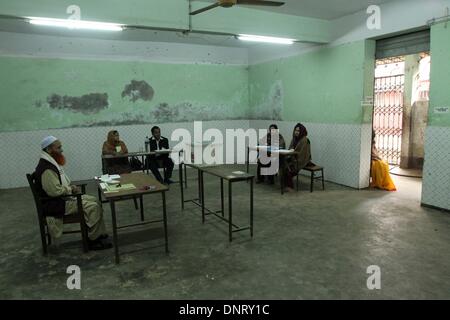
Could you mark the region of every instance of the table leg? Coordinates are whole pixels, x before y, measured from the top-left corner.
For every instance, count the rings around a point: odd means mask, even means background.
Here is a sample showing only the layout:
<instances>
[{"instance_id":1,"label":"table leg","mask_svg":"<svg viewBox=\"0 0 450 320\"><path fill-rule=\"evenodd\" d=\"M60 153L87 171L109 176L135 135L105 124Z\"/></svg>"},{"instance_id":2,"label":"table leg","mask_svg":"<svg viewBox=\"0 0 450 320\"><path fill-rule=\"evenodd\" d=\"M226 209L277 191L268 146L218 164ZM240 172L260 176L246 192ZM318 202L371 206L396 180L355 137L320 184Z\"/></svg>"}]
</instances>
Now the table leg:
<instances>
[{"instance_id":1,"label":"table leg","mask_svg":"<svg viewBox=\"0 0 450 320\"><path fill-rule=\"evenodd\" d=\"M117 226L116 220L115 203L115 201L114 200L110 201L110 202L112 218L113 236L113 242L115 253L115 260L116 264L120 263L120 260L118 246Z\"/></svg>"},{"instance_id":2,"label":"table leg","mask_svg":"<svg viewBox=\"0 0 450 320\"><path fill-rule=\"evenodd\" d=\"M231 243L232 239L232 183L230 180L228 183L228 191L229 213L229 217L228 222L229 220L229 240Z\"/></svg>"},{"instance_id":3,"label":"table leg","mask_svg":"<svg viewBox=\"0 0 450 320\"><path fill-rule=\"evenodd\" d=\"M187 190L187 173L186 166L184 163L184 177L185 187Z\"/></svg>"},{"instance_id":4,"label":"table leg","mask_svg":"<svg viewBox=\"0 0 450 320\"><path fill-rule=\"evenodd\" d=\"M141 221L144 221L144 212L143 201L143 197L141 194L140 199L140 207Z\"/></svg>"},{"instance_id":5,"label":"table leg","mask_svg":"<svg viewBox=\"0 0 450 320\"><path fill-rule=\"evenodd\" d=\"M179 164L179 181L180 185L181 199L181 207L183 211L184 209L184 198L183 181L183 164L181 161Z\"/></svg>"},{"instance_id":6,"label":"table leg","mask_svg":"<svg viewBox=\"0 0 450 320\"><path fill-rule=\"evenodd\" d=\"M168 245L168 238L167 221L166 204L165 192L162 192L163 208L163 218L164 224L165 242L165 250L167 254L169 252Z\"/></svg>"},{"instance_id":7,"label":"table leg","mask_svg":"<svg viewBox=\"0 0 450 320\"><path fill-rule=\"evenodd\" d=\"M253 237L253 197L254 199L253 195L254 189L253 187L254 179L252 176L250 184L250 229L251 237Z\"/></svg>"},{"instance_id":8,"label":"table leg","mask_svg":"<svg viewBox=\"0 0 450 320\"><path fill-rule=\"evenodd\" d=\"M222 217L224 217L224 197L223 182L223 178L220 179L221 185L221 209Z\"/></svg>"},{"instance_id":9,"label":"table leg","mask_svg":"<svg viewBox=\"0 0 450 320\"><path fill-rule=\"evenodd\" d=\"M198 169L199 175L199 182L200 196L202 208L202 222L204 225L205 219L205 210L204 193L203 176L203 171L199 170Z\"/></svg>"},{"instance_id":10,"label":"table leg","mask_svg":"<svg viewBox=\"0 0 450 320\"><path fill-rule=\"evenodd\" d=\"M248 174L249 172L249 147L247 146L246 161L246 168Z\"/></svg>"},{"instance_id":11,"label":"table leg","mask_svg":"<svg viewBox=\"0 0 450 320\"><path fill-rule=\"evenodd\" d=\"M199 169L197 169L198 173L198 196L200 203L204 202L202 200L201 179L201 170Z\"/></svg>"},{"instance_id":12,"label":"table leg","mask_svg":"<svg viewBox=\"0 0 450 320\"><path fill-rule=\"evenodd\" d=\"M324 185L324 173L322 168L321 173L322 177L321 178L322 182L322 186L323 190L325 190Z\"/></svg>"}]
</instances>

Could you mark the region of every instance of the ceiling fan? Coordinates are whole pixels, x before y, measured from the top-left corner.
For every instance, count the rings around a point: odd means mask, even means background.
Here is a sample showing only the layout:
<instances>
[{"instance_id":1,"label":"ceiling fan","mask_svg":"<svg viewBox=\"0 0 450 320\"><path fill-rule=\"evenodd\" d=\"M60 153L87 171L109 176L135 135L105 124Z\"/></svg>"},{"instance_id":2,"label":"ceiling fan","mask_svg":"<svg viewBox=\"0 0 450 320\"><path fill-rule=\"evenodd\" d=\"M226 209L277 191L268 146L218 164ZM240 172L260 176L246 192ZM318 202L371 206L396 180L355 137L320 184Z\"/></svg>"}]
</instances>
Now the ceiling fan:
<instances>
[{"instance_id":1,"label":"ceiling fan","mask_svg":"<svg viewBox=\"0 0 450 320\"><path fill-rule=\"evenodd\" d=\"M226 8L231 7L237 4L238 5L248 5L267 6L271 6L275 7L284 5L284 2L269 1L255 0L217 0L217 2L211 5L197 10L190 13L190 15L195 15L203 12L220 6L220 7L224 7Z\"/></svg>"}]
</instances>

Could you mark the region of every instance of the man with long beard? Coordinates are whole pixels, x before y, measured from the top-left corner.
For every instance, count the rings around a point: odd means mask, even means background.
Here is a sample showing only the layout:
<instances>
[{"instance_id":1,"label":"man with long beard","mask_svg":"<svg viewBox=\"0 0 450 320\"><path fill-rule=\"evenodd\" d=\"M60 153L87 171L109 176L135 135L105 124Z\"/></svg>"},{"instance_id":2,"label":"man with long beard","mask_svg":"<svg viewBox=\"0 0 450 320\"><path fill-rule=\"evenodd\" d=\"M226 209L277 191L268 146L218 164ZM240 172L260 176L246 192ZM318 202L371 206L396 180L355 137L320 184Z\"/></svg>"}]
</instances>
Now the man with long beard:
<instances>
[{"instance_id":1,"label":"man with long beard","mask_svg":"<svg viewBox=\"0 0 450 320\"><path fill-rule=\"evenodd\" d=\"M41 143L41 147L42 151L39 162L35 170L36 181L37 189L41 196L46 197L59 197L46 201L43 205L43 210L46 217L49 232L52 238L56 240L63 234L63 216L77 213L77 203L76 198L72 197L65 200L59 196L68 196L74 193L80 192L79 187L70 184L71 182L65 173L62 167L65 163L61 142L53 136L47 136ZM89 238L88 242L90 250L99 250L111 248L111 244L104 241L108 236L105 232L105 227L103 219L103 211L101 207L93 196L86 195L82 195L82 205Z\"/></svg>"}]
</instances>

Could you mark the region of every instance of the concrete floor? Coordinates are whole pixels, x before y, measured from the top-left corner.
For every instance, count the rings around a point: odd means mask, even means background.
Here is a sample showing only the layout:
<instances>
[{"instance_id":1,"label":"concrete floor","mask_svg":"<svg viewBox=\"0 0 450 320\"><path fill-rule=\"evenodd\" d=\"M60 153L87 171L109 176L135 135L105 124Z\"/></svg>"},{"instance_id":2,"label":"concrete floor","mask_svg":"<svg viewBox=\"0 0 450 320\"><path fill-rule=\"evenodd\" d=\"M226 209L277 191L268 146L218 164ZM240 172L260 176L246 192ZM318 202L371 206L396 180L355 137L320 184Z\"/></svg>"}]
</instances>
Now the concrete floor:
<instances>
[{"instance_id":1,"label":"concrete floor","mask_svg":"<svg viewBox=\"0 0 450 320\"><path fill-rule=\"evenodd\" d=\"M355 190L330 183L326 183L326 191L320 191L320 185L316 185L317 191L309 194L307 177L302 177L301 191L280 196L278 188L259 184L255 188L255 233L252 240L248 232L234 233L234 242L228 243L227 224L212 216L202 225L199 209L190 203L181 212L178 185L173 185L168 193L169 243L170 252L167 256L164 251L162 226L156 225L119 233L121 265L114 265L113 249L82 254L79 235L65 235L58 249L54 247L48 257L42 256L35 208L30 191L26 188L0 191L1 214L0 299L229 299L450 299L450 213L420 207L421 180L394 176L399 191ZM246 224L248 216L248 184L240 183L234 187L234 213L238 223ZM221 189L216 178L205 175L207 205L221 209L216 193ZM139 215L130 200L118 205L119 224L130 223L138 220ZM74 264L81 267L81 290L68 290L66 268ZM368 290L366 284L369 275L366 271L369 265L378 265L381 269L381 290ZM159 217L161 213L161 197L157 195L145 198L146 218ZM110 211L106 206L104 217L109 231L111 218ZM191 180L188 194L195 195L195 181ZM93 183L88 189L88 193L96 195Z\"/></svg>"}]
</instances>

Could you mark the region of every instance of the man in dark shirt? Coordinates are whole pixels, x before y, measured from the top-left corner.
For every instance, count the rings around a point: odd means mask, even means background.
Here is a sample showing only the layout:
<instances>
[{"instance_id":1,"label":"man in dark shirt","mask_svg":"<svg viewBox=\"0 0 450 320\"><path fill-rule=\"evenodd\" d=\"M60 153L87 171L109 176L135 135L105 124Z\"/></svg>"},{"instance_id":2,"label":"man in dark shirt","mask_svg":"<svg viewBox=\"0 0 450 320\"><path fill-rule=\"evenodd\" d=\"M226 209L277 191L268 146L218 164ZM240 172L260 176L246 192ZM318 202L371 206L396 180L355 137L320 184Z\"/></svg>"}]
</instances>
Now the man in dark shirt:
<instances>
[{"instance_id":1,"label":"man in dark shirt","mask_svg":"<svg viewBox=\"0 0 450 320\"><path fill-rule=\"evenodd\" d=\"M169 184L174 182L170 179L172 175L174 164L172 160L169 156L169 142L167 138L161 136L160 127L154 126L151 130L152 135L149 141L150 147L150 151L155 152L159 152L167 150L167 153L163 153L149 156L149 167L156 179L162 183ZM165 172L164 181L158 169L159 168L165 168Z\"/></svg>"}]
</instances>

